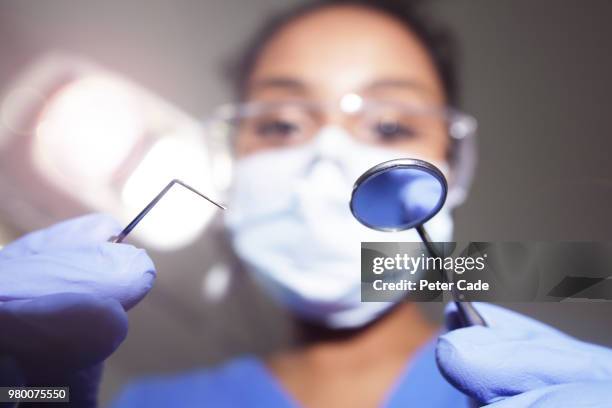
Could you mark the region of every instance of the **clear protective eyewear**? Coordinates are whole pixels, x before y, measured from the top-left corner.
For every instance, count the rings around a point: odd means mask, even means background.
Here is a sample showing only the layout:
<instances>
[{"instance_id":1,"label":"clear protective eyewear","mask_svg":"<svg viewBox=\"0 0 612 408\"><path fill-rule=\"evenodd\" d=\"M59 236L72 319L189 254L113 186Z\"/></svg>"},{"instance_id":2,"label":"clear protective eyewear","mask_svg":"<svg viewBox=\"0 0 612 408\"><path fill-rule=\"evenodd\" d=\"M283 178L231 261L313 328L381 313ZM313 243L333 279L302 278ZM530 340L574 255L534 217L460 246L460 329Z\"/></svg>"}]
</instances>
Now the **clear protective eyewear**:
<instances>
[{"instance_id":1,"label":"clear protective eyewear","mask_svg":"<svg viewBox=\"0 0 612 408\"><path fill-rule=\"evenodd\" d=\"M425 107L403 101L370 99L351 92L336 101L324 103L298 99L275 101L254 101L238 104L231 104L220 106L205 125L208 139L230 143L230 149L235 152L238 145L243 152L266 150L296 146L310 142L322 127L332 124L332 120L344 128L359 142L407 152L406 157L428 160L427 151L437 146L446 149L451 172L449 179L449 203L458 204L464 200L470 185L476 163L475 143L476 121L473 117L452 108Z\"/></svg>"}]
</instances>

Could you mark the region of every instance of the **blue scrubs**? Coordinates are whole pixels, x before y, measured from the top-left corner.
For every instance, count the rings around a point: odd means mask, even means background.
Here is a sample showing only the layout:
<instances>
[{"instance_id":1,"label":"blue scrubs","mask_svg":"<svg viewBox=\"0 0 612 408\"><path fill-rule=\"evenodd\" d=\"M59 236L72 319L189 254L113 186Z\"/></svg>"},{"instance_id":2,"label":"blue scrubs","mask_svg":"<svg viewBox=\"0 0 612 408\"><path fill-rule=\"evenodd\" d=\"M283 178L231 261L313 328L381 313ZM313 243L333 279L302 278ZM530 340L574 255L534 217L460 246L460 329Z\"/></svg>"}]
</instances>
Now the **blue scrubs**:
<instances>
[{"instance_id":1,"label":"blue scrubs","mask_svg":"<svg viewBox=\"0 0 612 408\"><path fill-rule=\"evenodd\" d=\"M113 406L113 408L123 408L146 407L150 408L165 407L187 408L196 407L266 407L295 408L300 406L282 388L280 384L260 360L254 357L244 357L233 360L218 368L198 371L173 377L158 377L145 379L128 386ZM407 365L403 373L390 391L382 406L387 408L424 407L434 408L469 407L466 397L447 383L438 371L435 361L435 342L430 342L419 351Z\"/></svg>"}]
</instances>

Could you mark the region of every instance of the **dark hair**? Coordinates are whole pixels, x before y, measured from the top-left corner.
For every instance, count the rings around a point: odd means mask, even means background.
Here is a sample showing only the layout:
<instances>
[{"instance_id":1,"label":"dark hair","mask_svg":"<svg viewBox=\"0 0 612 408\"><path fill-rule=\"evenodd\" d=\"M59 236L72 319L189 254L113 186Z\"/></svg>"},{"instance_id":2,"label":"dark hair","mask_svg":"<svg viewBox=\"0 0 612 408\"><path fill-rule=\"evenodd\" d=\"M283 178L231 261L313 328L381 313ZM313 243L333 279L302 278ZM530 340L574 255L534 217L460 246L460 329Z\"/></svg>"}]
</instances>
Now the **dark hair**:
<instances>
[{"instance_id":1,"label":"dark hair","mask_svg":"<svg viewBox=\"0 0 612 408\"><path fill-rule=\"evenodd\" d=\"M315 0L279 13L268 20L252 38L234 63L230 64L228 72L237 98L241 100L245 98L250 78L260 54L270 40L283 28L289 23L306 14L328 6L346 5L363 6L389 15L407 26L420 40L428 51L431 57L444 89L448 103L456 106L458 102L457 69L457 50L455 41L448 29L439 25L423 14L421 6L423 0Z\"/></svg>"}]
</instances>

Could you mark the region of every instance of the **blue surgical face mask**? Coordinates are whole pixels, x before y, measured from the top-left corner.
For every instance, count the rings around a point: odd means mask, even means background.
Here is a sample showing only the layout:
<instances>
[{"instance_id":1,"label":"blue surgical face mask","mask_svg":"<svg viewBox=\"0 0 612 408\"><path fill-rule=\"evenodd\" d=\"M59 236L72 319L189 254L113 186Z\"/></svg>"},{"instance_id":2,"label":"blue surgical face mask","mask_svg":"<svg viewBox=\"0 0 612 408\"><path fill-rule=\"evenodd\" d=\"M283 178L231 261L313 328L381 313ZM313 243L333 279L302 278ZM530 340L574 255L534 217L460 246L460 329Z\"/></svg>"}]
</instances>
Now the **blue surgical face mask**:
<instances>
[{"instance_id":1,"label":"blue surgical face mask","mask_svg":"<svg viewBox=\"0 0 612 408\"><path fill-rule=\"evenodd\" d=\"M341 127L324 127L311 144L254 154L238 161L225 220L231 234L234 249L261 284L278 300L298 316L334 328L353 328L369 323L393 305L393 302L360 302L360 242L365 241L421 241L415 231L391 233L369 230L352 217L349 207L349 201L354 181L367 169L380 162L401 157L411 157L410 153L366 145L353 140ZM426 226L434 241L449 241L452 234L452 221L448 208L443 208ZM445 164L436 163L444 172Z\"/></svg>"}]
</instances>

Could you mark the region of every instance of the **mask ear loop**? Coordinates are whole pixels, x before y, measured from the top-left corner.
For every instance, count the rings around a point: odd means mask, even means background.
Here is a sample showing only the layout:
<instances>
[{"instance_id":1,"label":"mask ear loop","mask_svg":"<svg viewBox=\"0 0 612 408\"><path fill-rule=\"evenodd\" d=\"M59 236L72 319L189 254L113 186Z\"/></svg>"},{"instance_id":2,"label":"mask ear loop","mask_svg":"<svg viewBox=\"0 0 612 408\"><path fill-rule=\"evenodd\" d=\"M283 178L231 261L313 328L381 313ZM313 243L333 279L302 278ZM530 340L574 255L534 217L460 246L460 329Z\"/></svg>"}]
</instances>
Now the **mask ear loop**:
<instances>
[{"instance_id":1,"label":"mask ear loop","mask_svg":"<svg viewBox=\"0 0 612 408\"><path fill-rule=\"evenodd\" d=\"M121 243L127 236L161 199L171 188L174 184L178 184L184 187L208 201L224 211L227 207L218 203L196 190L196 189L177 179L174 179L168 183L168 185L161 190L153 199L117 236L113 236L108 239L108 242L117 243Z\"/></svg>"}]
</instances>

